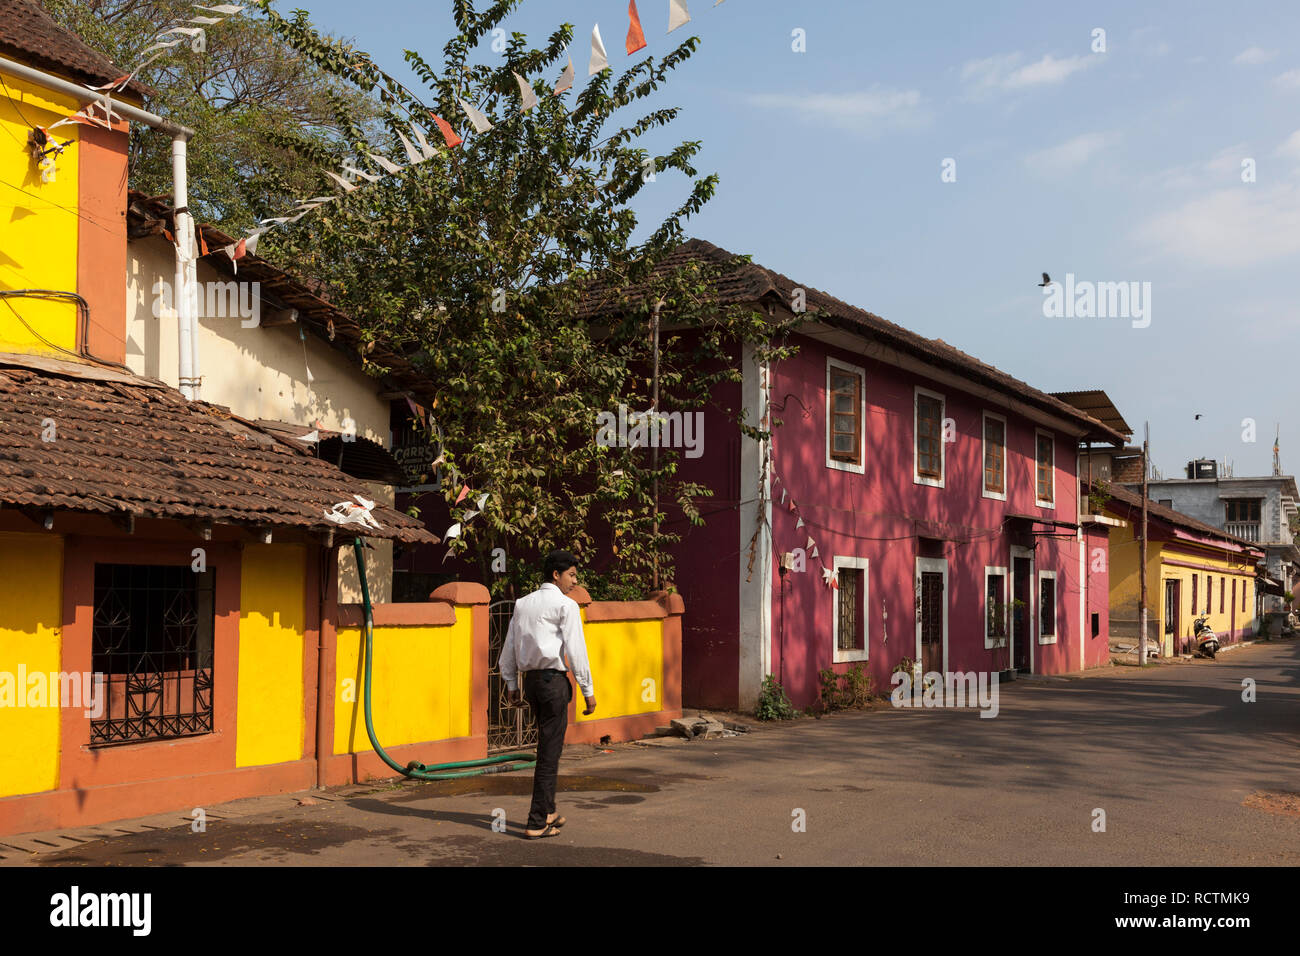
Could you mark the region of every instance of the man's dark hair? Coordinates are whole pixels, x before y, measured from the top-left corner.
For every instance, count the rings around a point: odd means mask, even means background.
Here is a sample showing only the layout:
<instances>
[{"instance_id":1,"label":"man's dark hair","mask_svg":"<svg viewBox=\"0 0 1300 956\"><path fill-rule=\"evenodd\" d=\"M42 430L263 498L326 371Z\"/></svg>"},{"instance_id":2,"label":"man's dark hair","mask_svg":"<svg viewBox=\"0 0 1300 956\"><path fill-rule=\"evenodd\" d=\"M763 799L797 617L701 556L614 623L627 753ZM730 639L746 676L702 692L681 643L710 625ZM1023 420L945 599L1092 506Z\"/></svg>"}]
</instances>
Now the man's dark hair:
<instances>
[{"instance_id":1,"label":"man's dark hair","mask_svg":"<svg viewBox=\"0 0 1300 956\"><path fill-rule=\"evenodd\" d=\"M544 559L543 572L544 583L554 583L554 573L558 572L562 574L572 567L576 566L578 562L573 554L564 550L553 550Z\"/></svg>"}]
</instances>

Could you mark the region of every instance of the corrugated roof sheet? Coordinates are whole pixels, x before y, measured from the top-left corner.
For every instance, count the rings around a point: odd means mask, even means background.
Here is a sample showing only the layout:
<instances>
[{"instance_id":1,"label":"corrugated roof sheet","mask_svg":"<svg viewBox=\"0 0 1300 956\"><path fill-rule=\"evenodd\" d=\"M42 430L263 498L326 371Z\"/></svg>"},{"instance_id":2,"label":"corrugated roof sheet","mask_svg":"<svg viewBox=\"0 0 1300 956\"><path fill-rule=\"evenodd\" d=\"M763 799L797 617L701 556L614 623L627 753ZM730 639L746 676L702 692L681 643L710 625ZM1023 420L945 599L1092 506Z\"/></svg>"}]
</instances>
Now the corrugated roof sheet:
<instances>
[{"instance_id":1,"label":"corrugated roof sheet","mask_svg":"<svg viewBox=\"0 0 1300 956\"><path fill-rule=\"evenodd\" d=\"M804 290L808 312L824 312L861 335L878 340L930 362L957 371L974 381L1012 392L1027 403L1080 425L1093 440L1124 444L1125 436L1070 404L1037 389L939 339L930 339L760 265L749 263L728 271L714 282L713 290L721 305L757 303L767 298L788 310L796 288ZM588 294L578 312L581 318L596 319L620 313L624 296L635 303L644 297L638 289L599 279L588 286ZM734 254L701 239L690 239L656 265L652 273L657 276L694 261L723 266L735 258Z\"/></svg>"},{"instance_id":2,"label":"corrugated roof sheet","mask_svg":"<svg viewBox=\"0 0 1300 956\"><path fill-rule=\"evenodd\" d=\"M372 513L382 530L336 525L323 517L328 508L366 490L355 478L217 406L185 400L179 393L157 382L46 359L39 370L13 357L0 357L0 504L146 518L193 520L261 529L289 528L354 534L412 542L438 541L412 517L378 504ZM47 418L54 422L54 441L42 441ZM67 367L50 372L52 364Z\"/></svg>"}]
</instances>

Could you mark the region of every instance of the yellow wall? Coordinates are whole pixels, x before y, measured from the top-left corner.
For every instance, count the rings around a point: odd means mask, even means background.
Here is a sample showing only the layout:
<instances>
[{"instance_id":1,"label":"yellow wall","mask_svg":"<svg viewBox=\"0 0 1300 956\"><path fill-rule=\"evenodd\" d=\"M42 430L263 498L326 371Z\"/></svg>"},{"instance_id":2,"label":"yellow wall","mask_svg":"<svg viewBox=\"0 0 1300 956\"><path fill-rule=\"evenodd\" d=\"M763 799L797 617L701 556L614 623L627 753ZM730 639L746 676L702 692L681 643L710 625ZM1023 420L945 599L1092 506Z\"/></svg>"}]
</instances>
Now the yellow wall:
<instances>
[{"instance_id":1,"label":"yellow wall","mask_svg":"<svg viewBox=\"0 0 1300 956\"><path fill-rule=\"evenodd\" d=\"M662 619L585 623L584 630L598 710L591 717L584 716L580 689L575 686L577 701L576 720L580 722L635 714L650 713L663 709L663 654Z\"/></svg>"},{"instance_id":2,"label":"yellow wall","mask_svg":"<svg viewBox=\"0 0 1300 956\"><path fill-rule=\"evenodd\" d=\"M80 108L77 102L7 74L1 75L9 93L0 97L0 176L0 244L0 289L36 288L75 292L78 288L79 152L80 125L64 125L51 133L60 142L73 141L56 160L56 182L42 183L39 169L26 148L29 123L46 127ZM49 302L23 298L0 301L0 352L22 352L71 357L43 343L17 319L16 312L45 339L61 348L76 351L77 307L71 302Z\"/></svg>"},{"instance_id":3,"label":"yellow wall","mask_svg":"<svg viewBox=\"0 0 1300 956\"><path fill-rule=\"evenodd\" d=\"M277 763L302 759L305 721L303 677L305 622L306 549L293 543L246 546L242 558L240 631L238 665L236 767Z\"/></svg>"},{"instance_id":4,"label":"yellow wall","mask_svg":"<svg viewBox=\"0 0 1300 956\"><path fill-rule=\"evenodd\" d=\"M374 628L374 658L372 662L372 717L376 738L385 749L407 744L469 736L471 729L472 675L472 609L468 606L455 606L456 623L450 626L387 626ZM334 754L372 751L364 722L363 629L342 627L337 633Z\"/></svg>"},{"instance_id":5,"label":"yellow wall","mask_svg":"<svg viewBox=\"0 0 1300 956\"><path fill-rule=\"evenodd\" d=\"M1206 603L1206 574L1213 578L1213 603L1206 622L1220 637L1226 637L1233 624L1233 580L1237 580L1236 627L1238 631L1250 627L1255 613L1255 584L1253 567L1242 567L1242 560L1229 552L1187 543L1149 542L1147 564L1148 640L1161 640L1161 655L1173 654L1173 639L1165 637L1165 580L1181 581L1178 638L1191 637L1194 620L1204 614ZM1137 619L1140 594L1139 547L1134 526L1131 521L1128 527L1110 530L1110 597L1113 635L1129 637L1127 633L1116 626L1116 620ZM1220 614L1219 580L1227 575L1223 609ZM1197 578L1197 605L1194 611L1191 605L1191 580ZM1206 566L1201 568L1183 567L1170 561L1186 562ZM1241 610L1243 587L1246 591L1246 611Z\"/></svg>"},{"instance_id":6,"label":"yellow wall","mask_svg":"<svg viewBox=\"0 0 1300 956\"><path fill-rule=\"evenodd\" d=\"M28 674L41 673L60 672L63 562L62 538L49 535L0 533L0 670L16 695L27 690L17 686L18 669L21 664ZM51 790L58 787L60 749L60 710L58 706L18 707L5 700L0 707L0 797Z\"/></svg>"}]
</instances>

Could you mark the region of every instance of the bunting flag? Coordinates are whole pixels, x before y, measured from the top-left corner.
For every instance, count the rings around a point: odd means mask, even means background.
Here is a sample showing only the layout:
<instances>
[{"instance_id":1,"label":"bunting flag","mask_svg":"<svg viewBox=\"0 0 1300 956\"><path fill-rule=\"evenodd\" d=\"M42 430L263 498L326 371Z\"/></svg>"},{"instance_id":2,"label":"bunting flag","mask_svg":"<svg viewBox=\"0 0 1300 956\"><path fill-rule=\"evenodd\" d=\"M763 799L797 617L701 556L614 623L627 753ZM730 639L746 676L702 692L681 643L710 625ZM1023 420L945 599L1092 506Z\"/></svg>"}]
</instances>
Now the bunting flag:
<instances>
[{"instance_id":1,"label":"bunting flag","mask_svg":"<svg viewBox=\"0 0 1300 956\"><path fill-rule=\"evenodd\" d=\"M591 55L589 63L589 76L594 75L610 67L605 48L601 38L598 23L593 28L591 43Z\"/></svg>"},{"instance_id":2,"label":"bunting flag","mask_svg":"<svg viewBox=\"0 0 1300 956\"><path fill-rule=\"evenodd\" d=\"M404 167L399 166L382 156L374 153L368 153L369 158L391 175L401 172Z\"/></svg>"},{"instance_id":3,"label":"bunting flag","mask_svg":"<svg viewBox=\"0 0 1300 956\"><path fill-rule=\"evenodd\" d=\"M802 517L798 517L796 525L796 529L803 528L804 524Z\"/></svg>"},{"instance_id":4,"label":"bunting flag","mask_svg":"<svg viewBox=\"0 0 1300 956\"><path fill-rule=\"evenodd\" d=\"M557 95L569 89L573 86L575 75L571 57L569 57L567 65L553 91L553 95Z\"/></svg>"},{"instance_id":5,"label":"bunting flag","mask_svg":"<svg viewBox=\"0 0 1300 956\"><path fill-rule=\"evenodd\" d=\"M635 0L629 0L628 14L630 22L626 42L626 54L630 55L648 45L645 38L640 22Z\"/></svg>"},{"instance_id":6,"label":"bunting flag","mask_svg":"<svg viewBox=\"0 0 1300 956\"><path fill-rule=\"evenodd\" d=\"M344 173L360 178L372 183L378 182L382 177L375 174L368 173L348 164L344 164L342 168Z\"/></svg>"},{"instance_id":7,"label":"bunting flag","mask_svg":"<svg viewBox=\"0 0 1300 956\"><path fill-rule=\"evenodd\" d=\"M484 114L463 99L458 102L473 126L476 132L481 134L489 131L494 127ZM518 78L518 74L514 75ZM534 97L534 105L536 101Z\"/></svg>"},{"instance_id":8,"label":"bunting flag","mask_svg":"<svg viewBox=\"0 0 1300 956\"><path fill-rule=\"evenodd\" d=\"M425 160L431 155L431 151L419 152L415 147L399 130L395 132L401 142L412 165L415 165Z\"/></svg>"},{"instance_id":9,"label":"bunting flag","mask_svg":"<svg viewBox=\"0 0 1300 956\"><path fill-rule=\"evenodd\" d=\"M196 5L195 9L218 13L229 16L232 16L242 11L245 7L241 5L225 4L209 6Z\"/></svg>"},{"instance_id":10,"label":"bunting flag","mask_svg":"<svg viewBox=\"0 0 1300 956\"><path fill-rule=\"evenodd\" d=\"M519 86L522 101L521 112L526 113L538 105L538 100L535 92L527 82L516 72L513 74Z\"/></svg>"},{"instance_id":11,"label":"bunting flag","mask_svg":"<svg viewBox=\"0 0 1300 956\"><path fill-rule=\"evenodd\" d=\"M815 549L815 543L812 537L808 536L805 546L808 549Z\"/></svg>"},{"instance_id":12,"label":"bunting flag","mask_svg":"<svg viewBox=\"0 0 1300 956\"><path fill-rule=\"evenodd\" d=\"M787 492L783 487L782 494L780 504L784 506L787 496Z\"/></svg>"},{"instance_id":13,"label":"bunting flag","mask_svg":"<svg viewBox=\"0 0 1300 956\"><path fill-rule=\"evenodd\" d=\"M454 505L458 505L470 494L470 490L468 485L464 485L454 503Z\"/></svg>"},{"instance_id":14,"label":"bunting flag","mask_svg":"<svg viewBox=\"0 0 1300 956\"><path fill-rule=\"evenodd\" d=\"M485 492L486 493L481 494L476 501L476 507L479 512L482 512L485 508L486 503L489 498L489 494Z\"/></svg>"},{"instance_id":15,"label":"bunting flag","mask_svg":"<svg viewBox=\"0 0 1300 956\"><path fill-rule=\"evenodd\" d=\"M460 145L463 141L446 121L436 114L430 113L434 121L442 135L448 148L454 148Z\"/></svg>"},{"instance_id":16,"label":"bunting flag","mask_svg":"<svg viewBox=\"0 0 1300 956\"><path fill-rule=\"evenodd\" d=\"M462 528L461 523L457 522L450 526L443 536L444 540L456 538L460 536Z\"/></svg>"},{"instance_id":17,"label":"bunting flag","mask_svg":"<svg viewBox=\"0 0 1300 956\"><path fill-rule=\"evenodd\" d=\"M686 0L669 0L669 19L667 32L671 33L678 28L689 22L691 18L687 6Z\"/></svg>"},{"instance_id":18,"label":"bunting flag","mask_svg":"<svg viewBox=\"0 0 1300 956\"><path fill-rule=\"evenodd\" d=\"M339 184L348 192L355 191L358 187L356 184L349 181L331 171L325 171L325 175L329 177Z\"/></svg>"}]
</instances>

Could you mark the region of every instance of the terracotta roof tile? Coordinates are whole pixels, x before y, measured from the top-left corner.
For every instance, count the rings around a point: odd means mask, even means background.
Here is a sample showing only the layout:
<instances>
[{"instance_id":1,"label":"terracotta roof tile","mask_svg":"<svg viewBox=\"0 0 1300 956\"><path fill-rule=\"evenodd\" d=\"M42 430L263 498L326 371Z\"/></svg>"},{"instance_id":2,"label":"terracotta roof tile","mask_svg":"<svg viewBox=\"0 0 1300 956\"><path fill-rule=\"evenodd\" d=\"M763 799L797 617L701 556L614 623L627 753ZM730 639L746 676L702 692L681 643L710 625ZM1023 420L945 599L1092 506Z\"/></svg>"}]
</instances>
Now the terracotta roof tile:
<instances>
[{"instance_id":1,"label":"terracotta roof tile","mask_svg":"<svg viewBox=\"0 0 1300 956\"><path fill-rule=\"evenodd\" d=\"M0 55L47 72L98 85L117 78L130 71L114 65L106 56L90 47L73 32L59 25L36 0L0 0ZM133 80L125 89L141 99L153 91Z\"/></svg>"},{"instance_id":2,"label":"terracotta roof tile","mask_svg":"<svg viewBox=\"0 0 1300 956\"><path fill-rule=\"evenodd\" d=\"M358 533L359 525L336 526L324 518L324 511L366 489L333 466L214 405L187 401L177 392L154 381L77 365L42 360L40 368L25 367L12 357L0 362L0 504L150 518L199 520L257 528L289 527L311 531L339 530L342 534ZM413 518L379 504L372 513L383 529L359 531L362 535L411 542L438 540ZM54 420L54 441L41 440L46 418ZM50 366L69 366L53 373Z\"/></svg>"}]
</instances>

